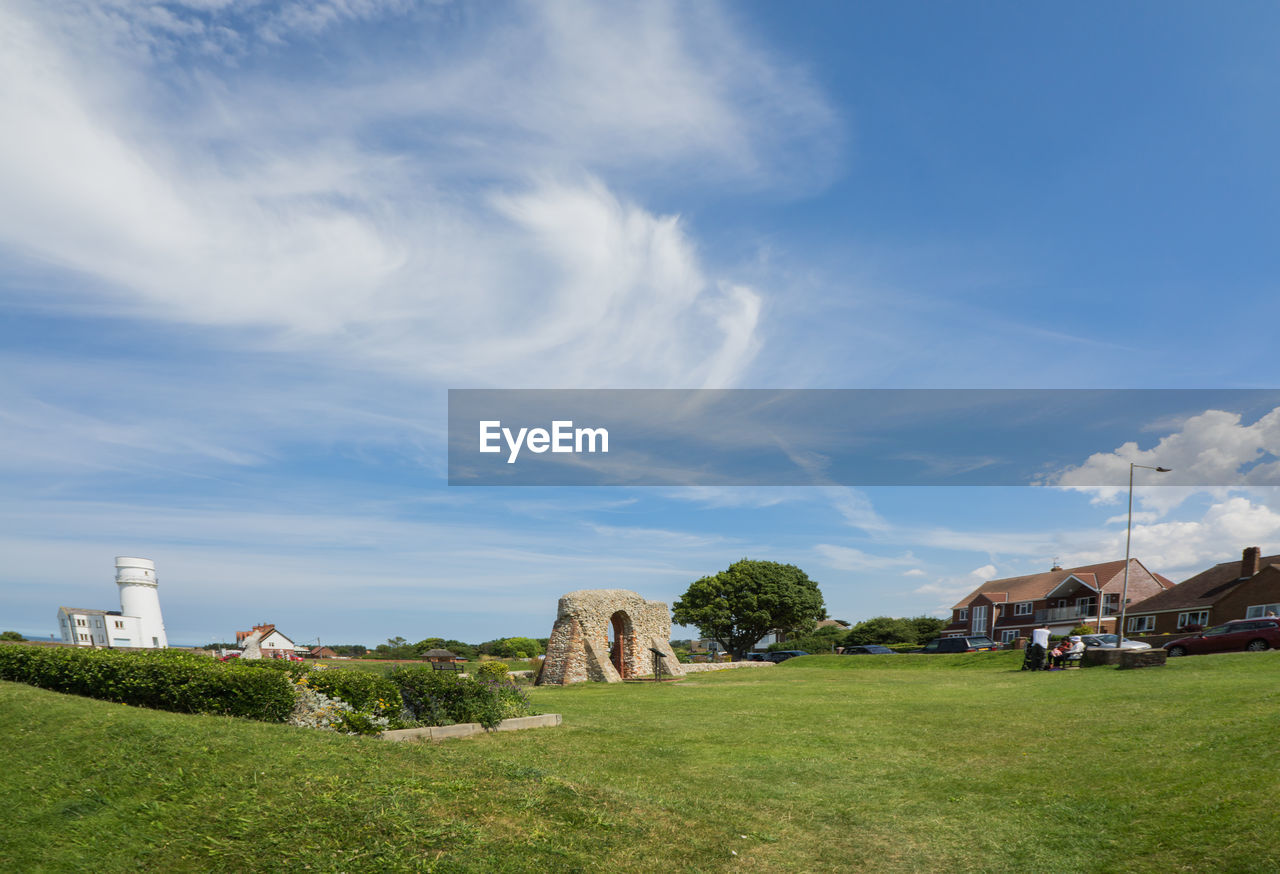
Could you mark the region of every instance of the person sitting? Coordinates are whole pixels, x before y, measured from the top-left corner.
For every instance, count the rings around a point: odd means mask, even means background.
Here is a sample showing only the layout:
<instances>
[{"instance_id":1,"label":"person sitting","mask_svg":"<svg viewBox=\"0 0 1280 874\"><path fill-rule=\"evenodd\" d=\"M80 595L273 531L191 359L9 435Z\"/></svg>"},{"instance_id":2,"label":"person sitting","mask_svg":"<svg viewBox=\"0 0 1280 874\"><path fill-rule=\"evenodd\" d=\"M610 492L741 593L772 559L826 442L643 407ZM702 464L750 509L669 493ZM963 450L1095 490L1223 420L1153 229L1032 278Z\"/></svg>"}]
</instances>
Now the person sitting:
<instances>
[{"instance_id":1,"label":"person sitting","mask_svg":"<svg viewBox=\"0 0 1280 874\"><path fill-rule=\"evenodd\" d=\"M1062 641L1054 651L1053 661L1054 667L1065 667L1068 663L1073 661L1078 662L1082 655L1085 647L1081 637L1073 635Z\"/></svg>"}]
</instances>

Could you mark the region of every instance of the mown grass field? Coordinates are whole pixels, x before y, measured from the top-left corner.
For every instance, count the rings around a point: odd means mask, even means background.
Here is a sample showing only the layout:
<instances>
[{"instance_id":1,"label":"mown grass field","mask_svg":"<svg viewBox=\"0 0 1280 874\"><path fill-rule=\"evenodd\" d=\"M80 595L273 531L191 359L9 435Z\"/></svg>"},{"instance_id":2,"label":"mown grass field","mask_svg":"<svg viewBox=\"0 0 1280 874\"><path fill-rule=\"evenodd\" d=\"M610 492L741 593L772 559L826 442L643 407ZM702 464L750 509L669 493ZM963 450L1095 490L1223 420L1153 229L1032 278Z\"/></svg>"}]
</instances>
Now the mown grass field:
<instances>
[{"instance_id":1,"label":"mown grass field","mask_svg":"<svg viewBox=\"0 0 1280 874\"><path fill-rule=\"evenodd\" d=\"M1273 872L1280 869L1275 830L1280 779L1274 760L1280 729L1280 652L1186 658L1157 669L1020 673L1017 652L955 656L811 657L772 668L697 675L679 684L544 688L533 691L539 709L564 714L564 727L406 746L223 718L149 712L0 682L1 788L9 801L0 835L0 871L676 871Z\"/></svg>"}]
</instances>

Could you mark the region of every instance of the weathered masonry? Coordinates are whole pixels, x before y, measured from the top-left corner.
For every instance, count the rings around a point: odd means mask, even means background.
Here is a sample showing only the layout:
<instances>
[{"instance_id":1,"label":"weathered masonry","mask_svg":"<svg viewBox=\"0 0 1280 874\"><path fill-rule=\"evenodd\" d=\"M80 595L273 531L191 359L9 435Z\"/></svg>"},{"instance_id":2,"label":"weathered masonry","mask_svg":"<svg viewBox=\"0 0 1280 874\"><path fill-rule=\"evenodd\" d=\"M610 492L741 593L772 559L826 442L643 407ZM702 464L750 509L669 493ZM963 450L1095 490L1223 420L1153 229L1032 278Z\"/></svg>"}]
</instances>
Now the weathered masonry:
<instances>
[{"instance_id":1,"label":"weathered masonry","mask_svg":"<svg viewBox=\"0 0 1280 874\"><path fill-rule=\"evenodd\" d=\"M546 658L538 679L539 684L560 685L579 682L620 682L625 679L653 674L655 660L660 660L664 674L679 676L684 674L670 645L671 619L667 604L659 601L649 601L632 591L616 589L571 591L560 598L557 616L547 647ZM652 653L655 649L666 657L659 659Z\"/></svg>"}]
</instances>

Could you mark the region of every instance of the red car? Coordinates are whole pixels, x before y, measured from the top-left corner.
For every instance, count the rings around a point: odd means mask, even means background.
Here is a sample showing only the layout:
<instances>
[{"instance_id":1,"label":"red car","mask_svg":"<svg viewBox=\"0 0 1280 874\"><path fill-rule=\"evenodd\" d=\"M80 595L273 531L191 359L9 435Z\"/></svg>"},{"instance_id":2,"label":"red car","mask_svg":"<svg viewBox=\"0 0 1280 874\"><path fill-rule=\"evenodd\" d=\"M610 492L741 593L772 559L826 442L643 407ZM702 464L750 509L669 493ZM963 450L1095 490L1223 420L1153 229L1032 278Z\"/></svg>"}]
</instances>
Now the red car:
<instances>
[{"instance_id":1,"label":"red car","mask_svg":"<svg viewBox=\"0 0 1280 874\"><path fill-rule=\"evenodd\" d=\"M1280 618L1259 618L1253 619L1233 620L1206 630L1195 636L1184 638L1166 643L1163 647L1170 657L1197 654L1242 651L1261 651L1273 648L1280 648Z\"/></svg>"}]
</instances>

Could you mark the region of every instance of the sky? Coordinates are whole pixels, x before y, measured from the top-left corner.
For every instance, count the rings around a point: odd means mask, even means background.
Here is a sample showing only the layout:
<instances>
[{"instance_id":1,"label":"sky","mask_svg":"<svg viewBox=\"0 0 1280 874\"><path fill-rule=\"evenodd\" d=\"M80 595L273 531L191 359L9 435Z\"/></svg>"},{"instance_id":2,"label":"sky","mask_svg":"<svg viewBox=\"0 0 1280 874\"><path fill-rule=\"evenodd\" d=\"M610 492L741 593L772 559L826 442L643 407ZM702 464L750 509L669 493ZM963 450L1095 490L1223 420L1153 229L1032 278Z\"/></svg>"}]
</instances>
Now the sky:
<instances>
[{"instance_id":1,"label":"sky","mask_svg":"<svg viewBox=\"0 0 1280 874\"><path fill-rule=\"evenodd\" d=\"M983 580L1123 557L1126 493L1072 479L1074 470L1142 463L1240 470L1280 455L1280 416L1212 408L1154 420L1084 453L1041 487L910 486L462 487L447 485L448 389L707 388L1274 389L1280 168L1279 8L1273 4L1117 3L413 3L406 0L111 0L55 3L0 0L0 586L0 626L38 638L55 632L58 606L115 609L114 556L155 559L169 641L198 645L270 621L298 643L549 635L558 596L580 588L625 588L671 603L694 581L744 557L797 564L820 584L833 618L940 614ZM1132 554L1177 581L1252 546L1280 553L1280 495L1269 485L1151 487L1138 472Z\"/></svg>"}]
</instances>

